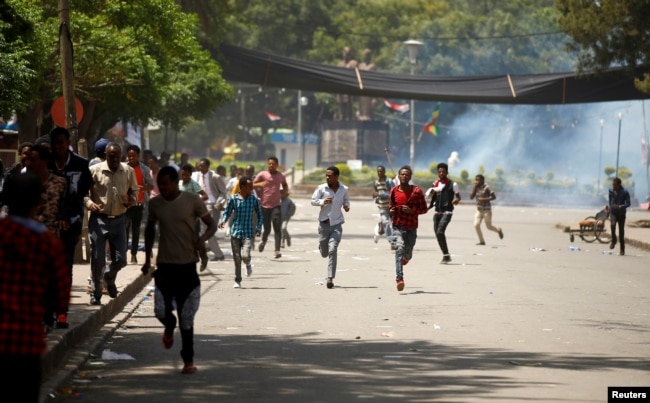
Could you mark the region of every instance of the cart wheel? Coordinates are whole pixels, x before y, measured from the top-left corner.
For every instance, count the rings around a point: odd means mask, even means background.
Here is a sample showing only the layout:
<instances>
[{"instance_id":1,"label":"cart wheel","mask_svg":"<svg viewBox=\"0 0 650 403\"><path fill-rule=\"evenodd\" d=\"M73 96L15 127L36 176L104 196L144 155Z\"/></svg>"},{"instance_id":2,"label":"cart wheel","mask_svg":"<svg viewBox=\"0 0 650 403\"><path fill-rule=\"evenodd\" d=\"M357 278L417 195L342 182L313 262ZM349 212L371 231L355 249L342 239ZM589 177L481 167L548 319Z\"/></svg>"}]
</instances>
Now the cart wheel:
<instances>
[{"instance_id":1,"label":"cart wheel","mask_svg":"<svg viewBox=\"0 0 650 403\"><path fill-rule=\"evenodd\" d=\"M570 242L572 243L574 242L574 238L575 238L573 234L571 234L570 237Z\"/></svg>"},{"instance_id":2,"label":"cart wheel","mask_svg":"<svg viewBox=\"0 0 650 403\"><path fill-rule=\"evenodd\" d=\"M594 216L590 216L585 218L582 223L589 222L589 225L580 225L580 236L582 240L588 243L593 243L597 238L596 230L597 226L597 221Z\"/></svg>"},{"instance_id":3,"label":"cart wheel","mask_svg":"<svg viewBox=\"0 0 650 403\"><path fill-rule=\"evenodd\" d=\"M611 243L611 234L608 230L611 224L608 218L604 218L597 221L595 229L597 238L600 243Z\"/></svg>"}]
</instances>

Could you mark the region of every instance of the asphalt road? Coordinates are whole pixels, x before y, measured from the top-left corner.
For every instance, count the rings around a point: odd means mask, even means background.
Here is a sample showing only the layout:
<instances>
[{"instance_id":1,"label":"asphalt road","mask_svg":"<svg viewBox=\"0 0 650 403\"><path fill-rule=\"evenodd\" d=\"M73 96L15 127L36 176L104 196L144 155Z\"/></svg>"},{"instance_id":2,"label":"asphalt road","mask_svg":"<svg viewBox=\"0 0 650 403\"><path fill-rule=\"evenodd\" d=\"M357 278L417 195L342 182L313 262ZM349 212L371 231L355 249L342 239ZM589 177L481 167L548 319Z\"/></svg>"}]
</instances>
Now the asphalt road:
<instances>
[{"instance_id":1,"label":"asphalt road","mask_svg":"<svg viewBox=\"0 0 650 403\"><path fill-rule=\"evenodd\" d=\"M372 231L377 213L374 203L354 200L344 226L334 290L325 288L326 262L317 251L316 217L318 210L305 199L295 199L299 210L289 226L293 245L282 250L283 257L275 260L270 242L264 253L253 253L254 272L251 278L244 278L241 289L233 289L234 267L232 260L212 263L202 275L202 301L195 325L196 375L181 375L180 335L171 351L161 348L162 327L153 315L153 300L145 292L130 319L117 330L105 348L125 359L103 360L101 350L87 363L57 401L79 400L90 402L201 402L205 401L322 402L376 401L439 402L606 402L608 386L650 386L650 300L649 252L628 246L626 257L608 253L607 245L576 240L572 244L556 224L576 222L594 212L589 210L522 207L495 207L493 223L504 228L504 240L484 229L487 246L478 246L473 224L474 206L460 205L447 231L453 263L440 265L441 254L433 235L431 213L420 217L420 231L412 261L405 268L405 291L395 291L394 256L385 240L373 244ZM645 211L629 219L648 217Z\"/></svg>"}]
</instances>

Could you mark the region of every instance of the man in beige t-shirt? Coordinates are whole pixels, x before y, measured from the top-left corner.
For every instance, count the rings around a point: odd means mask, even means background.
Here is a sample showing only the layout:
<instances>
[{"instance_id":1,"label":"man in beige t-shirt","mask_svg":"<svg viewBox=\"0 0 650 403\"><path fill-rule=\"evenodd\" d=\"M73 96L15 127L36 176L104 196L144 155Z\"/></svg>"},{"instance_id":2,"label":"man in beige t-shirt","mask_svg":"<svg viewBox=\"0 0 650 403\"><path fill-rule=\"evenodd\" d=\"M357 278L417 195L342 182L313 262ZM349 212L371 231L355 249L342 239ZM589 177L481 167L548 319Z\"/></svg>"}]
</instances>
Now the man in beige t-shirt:
<instances>
[{"instance_id":1,"label":"man in beige t-shirt","mask_svg":"<svg viewBox=\"0 0 650 403\"><path fill-rule=\"evenodd\" d=\"M205 254L205 242L217 231L217 225L198 194L179 190L179 173L172 167L163 167L158 174L157 179L160 195L150 201L148 218L145 234L146 259L141 271L147 275L151 267L151 258L157 223L159 227L159 239L158 254L156 258L154 311L155 315L165 328L162 339L164 349L170 349L174 341L173 334L178 321L182 345L181 354L184 364L181 374L192 374L197 370L194 364L193 329L194 319L200 303L200 282L196 268L199 257ZM198 218L206 229L201 235L196 234L195 227ZM175 308L178 318L173 313Z\"/></svg>"}]
</instances>

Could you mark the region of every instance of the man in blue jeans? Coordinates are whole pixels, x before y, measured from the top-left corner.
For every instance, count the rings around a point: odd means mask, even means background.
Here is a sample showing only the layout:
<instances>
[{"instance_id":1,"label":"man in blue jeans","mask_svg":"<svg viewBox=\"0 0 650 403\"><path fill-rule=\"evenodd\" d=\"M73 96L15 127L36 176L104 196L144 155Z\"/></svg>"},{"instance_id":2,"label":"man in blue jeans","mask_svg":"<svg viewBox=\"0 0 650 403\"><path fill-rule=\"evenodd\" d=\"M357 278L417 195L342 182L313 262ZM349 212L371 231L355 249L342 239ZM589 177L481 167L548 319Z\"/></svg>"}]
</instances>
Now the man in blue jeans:
<instances>
[{"instance_id":1,"label":"man in blue jeans","mask_svg":"<svg viewBox=\"0 0 650 403\"><path fill-rule=\"evenodd\" d=\"M614 249L618 240L620 244L620 254L621 256L625 254L625 248L624 229L626 217L626 209L631 206L629 192L622 187L622 183L620 178L616 177L612 181L612 188L609 192L609 204L604 208L610 213L611 231L612 236L610 245L610 249ZM616 227L618 223L618 238L616 235Z\"/></svg>"},{"instance_id":2,"label":"man in blue jeans","mask_svg":"<svg viewBox=\"0 0 650 403\"><path fill-rule=\"evenodd\" d=\"M102 296L101 279L105 280L108 293L111 298L116 298L118 293L115 282L118 273L126 264L126 223L124 214L128 208L135 203L138 188L133 169L125 164L121 163L122 149L117 143L109 143L106 148L106 160L90 167L92 183L88 196L85 200L85 205L89 212L88 229L91 245L91 283L92 293L90 305L101 305L100 301ZM111 262L107 271L104 270L106 265L106 244L107 240L111 254Z\"/></svg>"}]
</instances>

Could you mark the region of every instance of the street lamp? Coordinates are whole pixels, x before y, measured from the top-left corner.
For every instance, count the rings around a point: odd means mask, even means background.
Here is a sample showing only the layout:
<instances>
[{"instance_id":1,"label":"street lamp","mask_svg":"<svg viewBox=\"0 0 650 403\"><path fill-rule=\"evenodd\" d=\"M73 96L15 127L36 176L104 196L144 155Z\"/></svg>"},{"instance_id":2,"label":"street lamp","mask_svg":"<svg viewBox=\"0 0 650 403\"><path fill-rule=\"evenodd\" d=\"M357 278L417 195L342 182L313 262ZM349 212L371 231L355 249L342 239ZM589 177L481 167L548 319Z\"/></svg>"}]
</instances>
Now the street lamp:
<instances>
[{"instance_id":1,"label":"street lamp","mask_svg":"<svg viewBox=\"0 0 650 403\"><path fill-rule=\"evenodd\" d=\"M424 43L416 40L408 40L403 42L407 47L409 56L409 60L411 65L411 76L415 75L414 74L414 70L417 58L419 48ZM415 140L414 125L414 100L411 98L410 109L410 153L409 151L411 169L414 169Z\"/></svg>"},{"instance_id":2,"label":"street lamp","mask_svg":"<svg viewBox=\"0 0 650 403\"><path fill-rule=\"evenodd\" d=\"M602 184L601 180L602 160L602 152L603 130L605 121L602 119L600 119L600 147L599 156L598 177L598 186L597 188L599 192L600 192Z\"/></svg>"},{"instance_id":3,"label":"street lamp","mask_svg":"<svg viewBox=\"0 0 650 403\"><path fill-rule=\"evenodd\" d=\"M304 179L305 165L306 164L305 157L305 143L304 136L302 132L302 107L307 106L308 104L308 98L302 96L302 91L298 89L298 110L297 133L299 149L299 156L302 161L302 175Z\"/></svg>"},{"instance_id":4,"label":"street lamp","mask_svg":"<svg viewBox=\"0 0 650 403\"><path fill-rule=\"evenodd\" d=\"M619 121L618 134L617 156L616 161L616 166L615 177L618 177L619 161L620 146L621 126L623 115L620 111L617 115Z\"/></svg>"}]
</instances>

